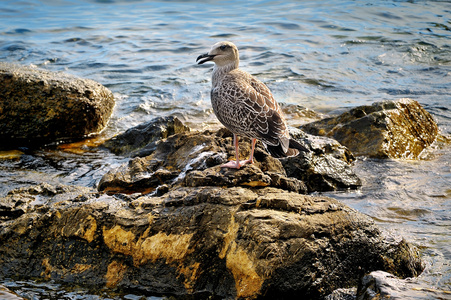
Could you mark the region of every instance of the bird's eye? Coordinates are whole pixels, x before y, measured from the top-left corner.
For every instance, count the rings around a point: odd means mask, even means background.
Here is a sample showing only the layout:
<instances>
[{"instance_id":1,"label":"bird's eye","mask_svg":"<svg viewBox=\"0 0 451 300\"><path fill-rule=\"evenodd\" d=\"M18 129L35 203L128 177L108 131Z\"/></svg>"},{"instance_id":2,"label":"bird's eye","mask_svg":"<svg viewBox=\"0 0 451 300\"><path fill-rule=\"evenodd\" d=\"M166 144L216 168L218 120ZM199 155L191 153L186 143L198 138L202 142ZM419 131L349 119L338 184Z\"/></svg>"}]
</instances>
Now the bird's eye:
<instances>
[{"instance_id":1,"label":"bird's eye","mask_svg":"<svg viewBox=\"0 0 451 300\"><path fill-rule=\"evenodd\" d=\"M221 48L219 49L225 51L223 50L227 49L227 45L222 45L219 47Z\"/></svg>"}]
</instances>

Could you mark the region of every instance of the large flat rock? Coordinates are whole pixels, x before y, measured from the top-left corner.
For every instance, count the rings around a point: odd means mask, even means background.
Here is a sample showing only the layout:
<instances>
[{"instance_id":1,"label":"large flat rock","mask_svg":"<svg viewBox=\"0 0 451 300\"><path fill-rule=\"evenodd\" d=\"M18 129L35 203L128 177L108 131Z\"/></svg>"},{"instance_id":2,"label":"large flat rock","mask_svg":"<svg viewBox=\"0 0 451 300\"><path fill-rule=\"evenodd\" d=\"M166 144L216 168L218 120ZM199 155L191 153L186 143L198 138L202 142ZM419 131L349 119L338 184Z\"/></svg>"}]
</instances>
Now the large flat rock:
<instances>
[{"instance_id":1,"label":"large flat rock","mask_svg":"<svg viewBox=\"0 0 451 300\"><path fill-rule=\"evenodd\" d=\"M143 292L201 299L300 299L320 299L338 288L356 285L364 274L376 270L384 270L402 277L411 277L419 274L423 268L416 249L403 240L387 239L378 229L370 218L331 198L319 196L309 196L270 187L261 188L204 186L190 187L178 186L162 196L107 196L83 189L76 195L77 187L52 187L47 185L14 191L0 200L6 213L13 196L16 200L15 211L22 210L22 214L12 214L0 223L0 277L38 278L88 286L98 289L107 288L131 289Z\"/></svg>"}]
</instances>

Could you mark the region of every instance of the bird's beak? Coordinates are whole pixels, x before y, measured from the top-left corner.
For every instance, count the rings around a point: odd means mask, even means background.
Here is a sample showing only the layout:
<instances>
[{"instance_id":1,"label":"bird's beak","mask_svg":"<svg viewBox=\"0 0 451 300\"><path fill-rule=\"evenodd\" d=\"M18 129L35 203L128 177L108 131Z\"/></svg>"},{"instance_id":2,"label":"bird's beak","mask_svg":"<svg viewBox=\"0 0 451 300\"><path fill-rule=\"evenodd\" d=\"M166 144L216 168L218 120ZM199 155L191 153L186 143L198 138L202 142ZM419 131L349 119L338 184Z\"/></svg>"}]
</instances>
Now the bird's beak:
<instances>
[{"instance_id":1,"label":"bird's beak","mask_svg":"<svg viewBox=\"0 0 451 300\"><path fill-rule=\"evenodd\" d=\"M196 62L198 62L198 64L202 64L208 61L210 61L214 59L215 55L211 55L207 53L205 54L203 54L197 57Z\"/></svg>"}]
</instances>

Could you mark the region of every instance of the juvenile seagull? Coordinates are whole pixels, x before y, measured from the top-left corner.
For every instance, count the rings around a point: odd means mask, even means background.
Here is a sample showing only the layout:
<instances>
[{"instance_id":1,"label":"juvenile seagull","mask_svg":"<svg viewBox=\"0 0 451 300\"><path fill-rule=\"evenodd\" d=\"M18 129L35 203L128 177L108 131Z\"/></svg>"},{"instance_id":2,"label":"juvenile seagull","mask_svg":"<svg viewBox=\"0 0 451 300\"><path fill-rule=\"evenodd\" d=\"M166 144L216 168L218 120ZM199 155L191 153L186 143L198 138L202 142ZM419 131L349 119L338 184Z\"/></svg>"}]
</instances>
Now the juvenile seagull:
<instances>
[{"instance_id":1,"label":"juvenile seagull","mask_svg":"<svg viewBox=\"0 0 451 300\"><path fill-rule=\"evenodd\" d=\"M202 64L208 61L213 61L215 65L212 76L211 102L215 114L220 122L233 133L236 156L236 161L230 161L220 167L236 168L249 163L253 163L253 158L256 140L260 139L270 154L277 158L289 157L299 155L299 150L306 151L308 150L296 141L290 138L285 118L278 104L273 97L271 92L267 86L253 76L239 68L239 53L237 47L231 42L224 41L214 44L207 54L200 55L197 59L198 64ZM240 161L239 156L238 136L244 136L252 139L252 150L248 160Z\"/></svg>"}]
</instances>

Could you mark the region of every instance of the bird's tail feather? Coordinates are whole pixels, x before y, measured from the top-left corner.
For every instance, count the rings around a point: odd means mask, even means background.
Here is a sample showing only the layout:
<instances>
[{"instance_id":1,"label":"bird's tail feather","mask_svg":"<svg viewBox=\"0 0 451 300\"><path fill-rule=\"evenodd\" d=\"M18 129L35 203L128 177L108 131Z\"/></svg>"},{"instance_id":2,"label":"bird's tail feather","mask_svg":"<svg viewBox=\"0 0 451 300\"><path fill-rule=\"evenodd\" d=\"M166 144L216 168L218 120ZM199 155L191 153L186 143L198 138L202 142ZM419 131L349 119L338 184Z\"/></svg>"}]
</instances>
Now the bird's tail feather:
<instances>
[{"instance_id":1,"label":"bird's tail feather","mask_svg":"<svg viewBox=\"0 0 451 300\"><path fill-rule=\"evenodd\" d=\"M297 141L293 139L290 139L289 148L293 148L298 150L302 152L309 152L310 150L303 145Z\"/></svg>"},{"instance_id":2,"label":"bird's tail feather","mask_svg":"<svg viewBox=\"0 0 451 300\"><path fill-rule=\"evenodd\" d=\"M286 153L285 151L284 153L283 149L281 145L274 146L268 145L266 145L266 148L270 154L274 157L279 158L289 157L296 156L301 152L308 152L309 150L304 146L295 140L294 139L290 139L289 144L289 148Z\"/></svg>"}]
</instances>

